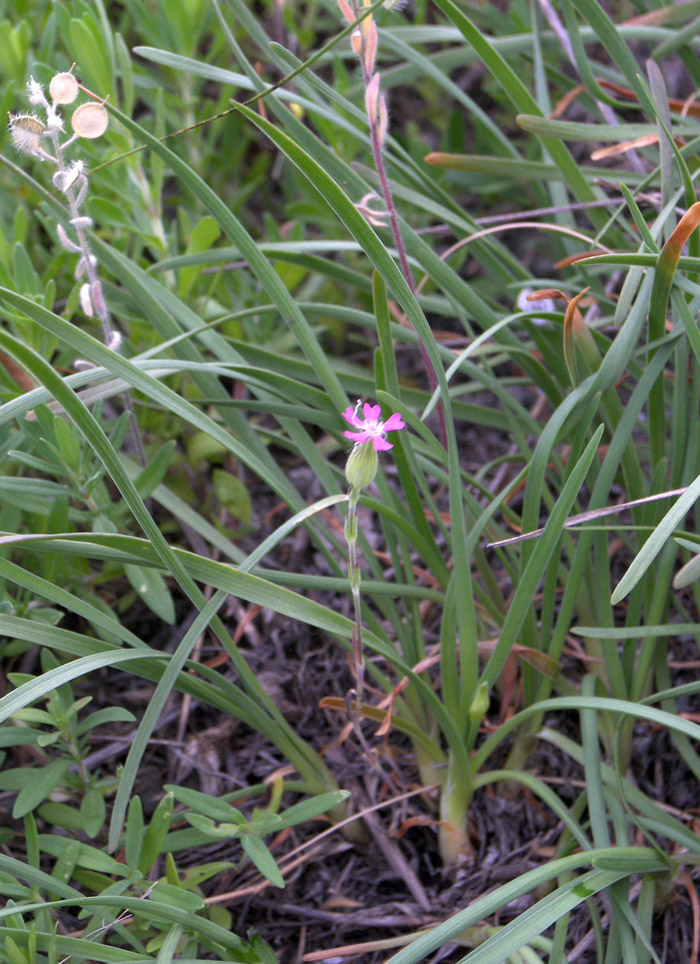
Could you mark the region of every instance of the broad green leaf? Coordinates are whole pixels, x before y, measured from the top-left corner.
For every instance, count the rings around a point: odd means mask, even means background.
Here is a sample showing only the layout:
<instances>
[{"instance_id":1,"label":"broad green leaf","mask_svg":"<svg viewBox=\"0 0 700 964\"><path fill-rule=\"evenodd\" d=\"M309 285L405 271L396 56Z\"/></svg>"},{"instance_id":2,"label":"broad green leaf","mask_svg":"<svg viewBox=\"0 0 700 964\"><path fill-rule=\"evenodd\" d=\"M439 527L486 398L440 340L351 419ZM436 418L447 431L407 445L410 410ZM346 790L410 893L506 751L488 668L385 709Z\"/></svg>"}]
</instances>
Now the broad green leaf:
<instances>
[{"instance_id":1,"label":"broad green leaf","mask_svg":"<svg viewBox=\"0 0 700 964\"><path fill-rule=\"evenodd\" d=\"M284 880L271 853L260 837L251 833L244 833L240 839L244 851L250 858L259 871L275 886L279 888L285 888Z\"/></svg>"},{"instance_id":2,"label":"broad green leaf","mask_svg":"<svg viewBox=\"0 0 700 964\"><path fill-rule=\"evenodd\" d=\"M235 822L242 818L239 812L227 802L199 791L186 787L166 785L164 789L169 793L173 793L175 800L216 821Z\"/></svg>"},{"instance_id":3,"label":"broad green leaf","mask_svg":"<svg viewBox=\"0 0 700 964\"><path fill-rule=\"evenodd\" d=\"M171 825L173 810L174 796L172 792L167 792L158 804L150 819L148 826L144 835L141 856L139 862L139 870L145 876L161 854L164 842Z\"/></svg>"},{"instance_id":4,"label":"broad green leaf","mask_svg":"<svg viewBox=\"0 0 700 964\"><path fill-rule=\"evenodd\" d=\"M215 495L220 502L233 517L246 526L250 521L252 509L251 497L248 488L242 480L233 474L222 469L215 469L212 473L212 483Z\"/></svg>"},{"instance_id":5,"label":"broad green leaf","mask_svg":"<svg viewBox=\"0 0 700 964\"><path fill-rule=\"evenodd\" d=\"M125 857L127 866L133 870L138 867L143 843L144 827L144 821L142 804L139 795L134 795L130 800L125 824L124 839Z\"/></svg>"},{"instance_id":6,"label":"broad green leaf","mask_svg":"<svg viewBox=\"0 0 700 964\"><path fill-rule=\"evenodd\" d=\"M317 796L301 802L285 809L279 816L279 820L275 823L274 830L279 830L306 822L332 809L350 796L349 791L341 790Z\"/></svg>"},{"instance_id":7,"label":"broad green leaf","mask_svg":"<svg viewBox=\"0 0 700 964\"><path fill-rule=\"evenodd\" d=\"M151 891L150 900L177 908L192 913L199 911L204 907L204 900L197 894L179 887L176 887L159 880Z\"/></svg>"},{"instance_id":8,"label":"broad green leaf","mask_svg":"<svg viewBox=\"0 0 700 964\"><path fill-rule=\"evenodd\" d=\"M13 819L18 819L30 813L49 796L54 789L61 784L70 766L70 761L64 760L57 760L38 768L33 768L31 772L32 778L20 791L13 807L12 813Z\"/></svg>"},{"instance_id":9,"label":"broad green leaf","mask_svg":"<svg viewBox=\"0 0 700 964\"><path fill-rule=\"evenodd\" d=\"M161 619L170 625L174 624L176 619L174 602L170 591L162 575L156 571L132 565L126 565L124 569L127 579L146 606Z\"/></svg>"},{"instance_id":10,"label":"broad green leaf","mask_svg":"<svg viewBox=\"0 0 700 964\"><path fill-rule=\"evenodd\" d=\"M81 802L80 811L80 816L83 828L88 837L94 839L100 831L105 821L106 811L105 801L103 793L97 787L92 787L86 791Z\"/></svg>"}]
</instances>

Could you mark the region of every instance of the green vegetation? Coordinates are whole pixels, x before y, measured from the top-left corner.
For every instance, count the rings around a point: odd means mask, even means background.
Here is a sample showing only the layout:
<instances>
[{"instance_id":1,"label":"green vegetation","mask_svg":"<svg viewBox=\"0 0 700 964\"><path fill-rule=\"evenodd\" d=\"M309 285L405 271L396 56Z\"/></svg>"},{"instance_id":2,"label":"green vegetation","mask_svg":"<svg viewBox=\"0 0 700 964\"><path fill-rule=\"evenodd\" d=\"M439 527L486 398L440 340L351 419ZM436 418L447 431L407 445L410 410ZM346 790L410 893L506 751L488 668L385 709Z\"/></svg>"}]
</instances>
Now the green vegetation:
<instances>
[{"instance_id":1,"label":"green vegetation","mask_svg":"<svg viewBox=\"0 0 700 964\"><path fill-rule=\"evenodd\" d=\"M353 767L379 770L395 745L409 758L416 800L445 873L475 865L475 812L484 788L504 801L523 794L550 819L557 837L535 867L475 897L430 930L368 941L365 959L417 964L451 941L464 964L566 960L583 933L591 962L648 964L660 961L659 914L693 885L700 854L693 816L640 778L653 732L664 736L664 772L680 774L697 806L700 683L682 671L697 665L700 547L693 509L700 493L700 241L696 183L700 129L697 2L662 7L644 0L620 4L614 23L596 0L543 3L416 0L409 6L341 0L304 4L239 0L57 0L0 2L1 106L10 119L0 172L0 890L0 963L233 961L274 964L278 950L232 914L238 878L282 889L292 867L287 832L341 834L362 849L366 835L353 779L326 751L326 736L304 730L241 636L261 611L312 648L327 644L342 687L311 695L325 709ZM193 705L210 725L266 748L265 782L210 784L152 753L166 712L181 757ZM541 747L562 764L559 782L530 762ZM214 753L199 776L222 766Z\"/></svg>"}]
</instances>

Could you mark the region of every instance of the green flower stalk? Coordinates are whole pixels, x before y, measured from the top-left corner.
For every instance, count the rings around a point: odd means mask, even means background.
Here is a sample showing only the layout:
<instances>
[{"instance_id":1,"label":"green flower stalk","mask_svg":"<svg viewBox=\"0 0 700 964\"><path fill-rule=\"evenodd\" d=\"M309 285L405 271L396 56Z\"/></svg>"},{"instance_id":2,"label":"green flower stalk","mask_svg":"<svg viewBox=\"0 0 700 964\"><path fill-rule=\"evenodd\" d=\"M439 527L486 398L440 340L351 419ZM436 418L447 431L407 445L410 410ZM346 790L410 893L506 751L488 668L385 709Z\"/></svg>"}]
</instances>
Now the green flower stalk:
<instances>
[{"instance_id":1,"label":"green flower stalk","mask_svg":"<svg viewBox=\"0 0 700 964\"><path fill-rule=\"evenodd\" d=\"M363 404L364 419L357 414L360 406L359 400L355 408L349 407L343 412L343 417L357 431L346 431L345 435L356 443L347 460L345 474L350 487L348 510L345 522L345 536L348 547L348 574L353 600L355 624L353 630L353 662L356 679L356 690L358 706L362 700L364 680L364 661L362 643L361 597L360 592L361 572L357 555L357 539L358 531L357 506L362 491L374 481L378 467L378 451L390 450L394 446L385 439L386 432L403 429L405 425L399 414L392 414L386 422L380 420L381 410L379 405Z\"/></svg>"}]
</instances>

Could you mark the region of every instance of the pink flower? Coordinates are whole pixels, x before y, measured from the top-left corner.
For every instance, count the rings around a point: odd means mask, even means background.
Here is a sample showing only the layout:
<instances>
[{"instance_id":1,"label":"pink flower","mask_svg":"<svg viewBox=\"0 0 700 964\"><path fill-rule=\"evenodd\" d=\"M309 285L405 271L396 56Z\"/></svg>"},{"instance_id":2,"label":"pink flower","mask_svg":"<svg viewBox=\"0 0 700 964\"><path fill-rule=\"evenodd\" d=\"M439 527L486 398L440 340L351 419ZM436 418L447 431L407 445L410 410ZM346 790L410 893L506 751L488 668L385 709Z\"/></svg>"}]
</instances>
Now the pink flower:
<instances>
[{"instance_id":1,"label":"pink flower","mask_svg":"<svg viewBox=\"0 0 700 964\"><path fill-rule=\"evenodd\" d=\"M359 401L355 409L349 407L343 412L343 416L352 427L359 430L355 432L345 431L344 435L358 444L371 440L375 451L390 450L394 446L385 439L386 432L403 429L405 425L399 413L392 414L385 422L380 420L381 412L380 406L366 403L362 406L364 415L364 419L358 416Z\"/></svg>"}]
</instances>

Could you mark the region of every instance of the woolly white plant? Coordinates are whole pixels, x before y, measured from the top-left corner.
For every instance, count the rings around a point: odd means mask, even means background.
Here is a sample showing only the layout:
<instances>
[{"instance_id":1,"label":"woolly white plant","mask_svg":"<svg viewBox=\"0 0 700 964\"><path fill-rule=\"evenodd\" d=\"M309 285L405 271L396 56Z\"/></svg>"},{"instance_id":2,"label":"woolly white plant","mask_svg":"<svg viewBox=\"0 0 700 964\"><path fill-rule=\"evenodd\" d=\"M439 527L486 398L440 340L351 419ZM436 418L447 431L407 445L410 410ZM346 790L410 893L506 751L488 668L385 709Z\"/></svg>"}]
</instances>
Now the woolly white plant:
<instances>
[{"instance_id":1,"label":"woolly white plant","mask_svg":"<svg viewBox=\"0 0 700 964\"><path fill-rule=\"evenodd\" d=\"M79 294L82 311L90 318L96 316L101 323L105 342L111 350L117 351L121 344L121 335L112 325L97 270L98 263L89 246L86 229L92 226L92 218L81 213L88 191L89 184L84 162L79 159L68 161L65 153L79 139L97 139L107 131L109 115L103 102L87 101L76 107L70 118L71 135L67 135L60 109L75 102L81 89L72 67L70 71L57 73L50 81L47 96L42 85L32 77L27 85L30 104L42 112L43 118L34 113L9 114L9 130L14 146L20 152L50 163L56 168L52 178L55 188L64 195L71 215L67 225L58 224L57 233L60 243L67 251L79 255L75 270L75 280L84 279ZM132 430L141 461L145 461L141 442L130 400L126 395L125 402L131 416ZM91 367L91 363L81 359L75 362L75 368Z\"/></svg>"}]
</instances>

